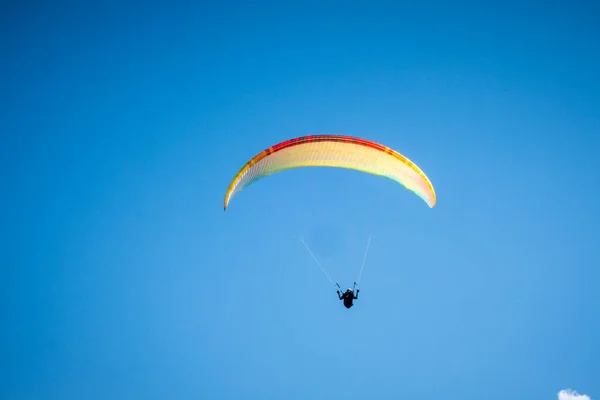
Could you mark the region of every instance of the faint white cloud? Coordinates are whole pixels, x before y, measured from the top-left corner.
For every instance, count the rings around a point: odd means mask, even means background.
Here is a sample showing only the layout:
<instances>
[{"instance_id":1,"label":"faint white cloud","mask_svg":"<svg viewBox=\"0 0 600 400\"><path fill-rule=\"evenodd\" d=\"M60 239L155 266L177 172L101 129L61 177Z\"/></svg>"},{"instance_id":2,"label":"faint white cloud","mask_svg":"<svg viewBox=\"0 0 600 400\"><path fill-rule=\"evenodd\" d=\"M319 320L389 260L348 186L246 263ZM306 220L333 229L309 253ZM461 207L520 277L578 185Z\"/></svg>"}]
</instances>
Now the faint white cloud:
<instances>
[{"instance_id":1,"label":"faint white cloud","mask_svg":"<svg viewBox=\"0 0 600 400\"><path fill-rule=\"evenodd\" d=\"M573 390L569 389L565 390L561 390L558 394L558 400L592 400L589 396L584 394L580 394Z\"/></svg>"}]
</instances>

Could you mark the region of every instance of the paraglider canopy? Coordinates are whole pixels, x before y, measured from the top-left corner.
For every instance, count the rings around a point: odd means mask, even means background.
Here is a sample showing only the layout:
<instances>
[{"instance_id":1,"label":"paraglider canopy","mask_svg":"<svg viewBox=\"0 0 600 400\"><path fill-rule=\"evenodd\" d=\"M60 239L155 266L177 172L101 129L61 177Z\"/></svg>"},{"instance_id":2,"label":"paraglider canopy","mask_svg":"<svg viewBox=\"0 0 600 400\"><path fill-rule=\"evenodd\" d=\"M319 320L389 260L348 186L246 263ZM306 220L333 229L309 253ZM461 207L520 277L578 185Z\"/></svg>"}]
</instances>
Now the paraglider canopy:
<instances>
[{"instance_id":1,"label":"paraglider canopy","mask_svg":"<svg viewBox=\"0 0 600 400\"><path fill-rule=\"evenodd\" d=\"M401 184L422 198L431 209L436 205L436 195L433 187L428 178L420 168L407 158L391 148L369 140L349 136L335 135L312 135L287 140L270 147L256 155L245 164L235 176L231 182L226 193L224 203L224 210L226 210L231 199L240 191L249 185L266 176L288 169L303 167L332 167L352 169L387 178Z\"/></svg>"}]
</instances>

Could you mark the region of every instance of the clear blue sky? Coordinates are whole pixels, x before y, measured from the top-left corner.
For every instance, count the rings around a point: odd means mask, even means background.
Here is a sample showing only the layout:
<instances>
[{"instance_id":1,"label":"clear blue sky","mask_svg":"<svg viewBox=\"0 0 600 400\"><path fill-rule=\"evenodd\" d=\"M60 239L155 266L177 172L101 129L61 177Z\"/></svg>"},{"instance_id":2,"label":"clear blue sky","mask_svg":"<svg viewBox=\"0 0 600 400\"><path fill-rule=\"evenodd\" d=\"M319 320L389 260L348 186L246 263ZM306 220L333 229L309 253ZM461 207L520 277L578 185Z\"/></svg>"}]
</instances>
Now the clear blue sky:
<instances>
[{"instance_id":1,"label":"clear blue sky","mask_svg":"<svg viewBox=\"0 0 600 400\"><path fill-rule=\"evenodd\" d=\"M600 178L600 8L591 1L553 2L540 6L525 2L473 3L330 3L322 2L278 5L240 2L84 6L16 3L2 5L0 21L2 223L0 399L333 399L556 399L559 390L570 388L600 399L600 260L598 199ZM363 137L395 148L421 166L435 185L439 202L434 209L394 182L351 171L324 169L295 170L268 177L240 193L223 213L223 198L230 180L249 158L270 145L289 138L316 133L337 133ZM346 311L332 287L297 239L302 236L341 285L351 285L370 234L373 238L356 306Z\"/></svg>"}]
</instances>

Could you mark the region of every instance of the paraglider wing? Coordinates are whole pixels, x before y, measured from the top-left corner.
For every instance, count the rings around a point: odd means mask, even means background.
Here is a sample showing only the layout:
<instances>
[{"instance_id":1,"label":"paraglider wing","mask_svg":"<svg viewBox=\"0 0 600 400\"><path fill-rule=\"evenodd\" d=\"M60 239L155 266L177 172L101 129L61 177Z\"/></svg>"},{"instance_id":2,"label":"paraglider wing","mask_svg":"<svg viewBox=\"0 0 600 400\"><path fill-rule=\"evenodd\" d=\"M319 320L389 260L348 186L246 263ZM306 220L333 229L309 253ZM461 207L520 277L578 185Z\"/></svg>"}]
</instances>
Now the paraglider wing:
<instances>
[{"instance_id":1,"label":"paraglider wing","mask_svg":"<svg viewBox=\"0 0 600 400\"><path fill-rule=\"evenodd\" d=\"M313 135L291 139L272 146L258 154L245 164L232 180L226 193L224 203L224 210L226 210L232 198L241 190L260 179L274 173L289 169L303 167L335 167L356 170L378 176L385 177L401 184L422 198L431 209L436 203L436 194L430 181L417 165L404 156L392 149L372 141L354 137L338 135Z\"/></svg>"}]
</instances>

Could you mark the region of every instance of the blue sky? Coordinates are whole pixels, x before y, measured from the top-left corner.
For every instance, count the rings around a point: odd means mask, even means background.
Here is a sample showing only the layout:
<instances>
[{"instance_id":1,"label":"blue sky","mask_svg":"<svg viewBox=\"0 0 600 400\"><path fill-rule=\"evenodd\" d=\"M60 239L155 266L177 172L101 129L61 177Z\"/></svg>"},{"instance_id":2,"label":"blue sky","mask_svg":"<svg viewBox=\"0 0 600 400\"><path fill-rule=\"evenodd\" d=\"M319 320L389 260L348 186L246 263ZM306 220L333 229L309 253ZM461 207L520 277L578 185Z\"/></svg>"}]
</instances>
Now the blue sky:
<instances>
[{"instance_id":1,"label":"blue sky","mask_svg":"<svg viewBox=\"0 0 600 400\"><path fill-rule=\"evenodd\" d=\"M598 187L600 168L600 8L584 1L536 6L534 2L472 3L286 3L282 5L240 2L88 5L6 4L0 14L1 77L2 263L0 282L4 327L0 332L0 397L4 399L222 399L317 399L341 396L351 399L556 399L559 390L570 388L600 399L600 300ZM307 168L274 175L242 191L223 213L224 191L239 168L253 155L278 141L314 133L342 133L378 141L407 155L427 173L436 188L439 203L431 210L418 197L390 181L352 171ZM329 283L298 240L302 235L329 272L344 286L352 285L369 235L373 237L356 307L346 311Z\"/></svg>"}]
</instances>

